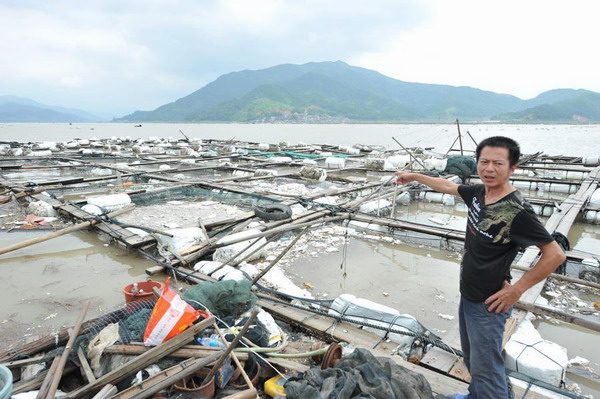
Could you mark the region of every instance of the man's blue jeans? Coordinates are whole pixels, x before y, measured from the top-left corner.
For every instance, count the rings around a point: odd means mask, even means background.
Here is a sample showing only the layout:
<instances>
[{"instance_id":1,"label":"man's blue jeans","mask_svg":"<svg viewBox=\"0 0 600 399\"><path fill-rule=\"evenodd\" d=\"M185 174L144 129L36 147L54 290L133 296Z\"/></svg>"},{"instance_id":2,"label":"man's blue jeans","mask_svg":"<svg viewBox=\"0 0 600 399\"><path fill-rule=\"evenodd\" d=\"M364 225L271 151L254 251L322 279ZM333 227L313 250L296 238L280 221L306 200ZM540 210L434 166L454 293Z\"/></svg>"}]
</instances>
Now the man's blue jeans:
<instances>
[{"instance_id":1,"label":"man's blue jeans","mask_svg":"<svg viewBox=\"0 0 600 399\"><path fill-rule=\"evenodd\" d=\"M507 312L498 314L488 311L487 306L482 302L473 302L461 297L459 308L459 320L461 344L465 362L471 376L468 399L508 399L508 392L505 368L502 353L502 342L505 324L511 313L512 308Z\"/></svg>"}]
</instances>

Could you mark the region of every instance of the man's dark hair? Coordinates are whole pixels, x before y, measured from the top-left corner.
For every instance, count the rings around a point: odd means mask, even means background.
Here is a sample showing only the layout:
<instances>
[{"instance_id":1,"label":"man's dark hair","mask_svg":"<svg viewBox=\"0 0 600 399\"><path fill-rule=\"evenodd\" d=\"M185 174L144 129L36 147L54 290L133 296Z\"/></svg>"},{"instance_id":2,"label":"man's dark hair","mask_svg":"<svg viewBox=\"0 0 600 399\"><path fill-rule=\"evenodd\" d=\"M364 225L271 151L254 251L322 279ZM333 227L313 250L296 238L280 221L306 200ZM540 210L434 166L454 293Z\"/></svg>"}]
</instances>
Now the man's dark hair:
<instances>
[{"instance_id":1,"label":"man's dark hair","mask_svg":"<svg viewBox=\"0 0 600 399\"><path fill-rule=\"evenodd\" d=\"M506 148L509 153L508 159L511 167L517 164L521 154L519 144L514 140L510 138L502 136L493 136L485 139L479 143L476 149L476 160L479 160L482 149L486 146L493 147L499 147Z\"/></svg>"}]
</instances>

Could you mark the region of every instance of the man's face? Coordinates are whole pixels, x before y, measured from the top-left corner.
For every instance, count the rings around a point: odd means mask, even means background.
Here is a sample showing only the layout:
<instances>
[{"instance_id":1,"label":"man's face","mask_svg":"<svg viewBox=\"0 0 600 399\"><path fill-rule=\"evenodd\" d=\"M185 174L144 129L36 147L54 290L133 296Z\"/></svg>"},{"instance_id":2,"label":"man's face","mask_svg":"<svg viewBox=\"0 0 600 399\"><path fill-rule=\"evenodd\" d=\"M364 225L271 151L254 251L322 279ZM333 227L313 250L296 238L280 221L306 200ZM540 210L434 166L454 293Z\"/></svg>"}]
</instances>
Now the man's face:
<instances>
[{"instance_id":1,"label":"man's face","mask_svg":"<svg viewBox=\"0 0 600 399\"><path fill-rule=\"evenodd\" d=\"M516 168L516 165L511 168L509 161L509 153L508 149L501 147L497 147L485 146L481 151L477 165L477 170L483 184L488 188L498 188L505 184Z\"/></svg>"}]
</instances>

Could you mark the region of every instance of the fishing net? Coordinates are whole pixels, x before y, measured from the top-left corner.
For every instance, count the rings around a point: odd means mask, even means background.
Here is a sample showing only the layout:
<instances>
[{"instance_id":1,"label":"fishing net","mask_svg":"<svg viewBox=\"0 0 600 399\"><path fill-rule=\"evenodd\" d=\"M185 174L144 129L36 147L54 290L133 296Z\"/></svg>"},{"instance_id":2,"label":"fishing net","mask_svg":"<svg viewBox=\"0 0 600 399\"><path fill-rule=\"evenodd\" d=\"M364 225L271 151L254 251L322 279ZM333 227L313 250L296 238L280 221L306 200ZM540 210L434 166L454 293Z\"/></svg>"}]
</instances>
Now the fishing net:
<instances>
[{"instance_id":1,"label":"fishing net","mask_svg":"<svg viewBox=\"0 0 600 399\"><path fill-rule=\"evenodd\" d=\"M247 280L238 281L230 280L215 282L204 282L188 289L181 297L197 310L203 310L204 306L212 313L219 317L224 317L231 316L238 317L257 303L257 298L251 291L251 282Z\"/></svg>"},{"instance_id":2,"label":"fishing net","mask_svg":"<svg viewBox=\"0 0 600 399\"><path fill-rule=\"evenodd\" d=\"M143 335L151 313L156 301L153 297L129 303L112 312L100 317L82 330L83 334L77 338L69 355L69 360L76 361L78 348L80 348L86 353L90 342L106 327L111 324L118 324L119 343L141 342L143 339ZM60 356L63 352L66 346L60 346L46 353L45 358L46 362L50 361L56 356Z\"/></svg>"},{"instance_id":3,"label":"fishing net","mask_svg":"<svg viewBox=\"0 0 600 399\"><path fill-rule=\"evenodd\" d=\"M450 174L454 174L460 177L463 182L467 181L467 180L471 175L476 174L476 161L474 157L468 156L450 156L447 160L446 169L445 167L444 172Z\"/></svg>"}]
</instances>

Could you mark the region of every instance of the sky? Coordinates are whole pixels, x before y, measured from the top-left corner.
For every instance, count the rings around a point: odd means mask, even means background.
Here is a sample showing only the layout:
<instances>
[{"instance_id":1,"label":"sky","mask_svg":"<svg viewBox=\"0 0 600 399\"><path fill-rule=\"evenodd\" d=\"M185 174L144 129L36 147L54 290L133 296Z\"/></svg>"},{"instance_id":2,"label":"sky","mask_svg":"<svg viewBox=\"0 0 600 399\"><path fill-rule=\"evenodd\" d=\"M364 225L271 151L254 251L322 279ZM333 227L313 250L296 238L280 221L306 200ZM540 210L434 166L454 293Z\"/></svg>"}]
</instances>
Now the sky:
<instances>
[{"instance_id":1,"label":"sky","mask_svg":"<svg viewBox=\"0 0 600 399\"><path fill-rule=\"evenodd\" d=\"M280 64L341 60L351 65L372 69L399 80L414 82L469 86L528 99L548 90L558 88L582 88L600 92L600 53L597 42L600 37L600 2L596 0L313 0L52 0L0 0L0 94L27 97L42 103L81 109L108 117L119 117L137 110L151 110L194 92L223 74L248 69L261 69Z\"/></svg>"}]
</instances>

